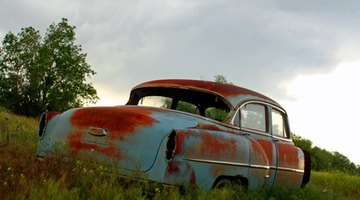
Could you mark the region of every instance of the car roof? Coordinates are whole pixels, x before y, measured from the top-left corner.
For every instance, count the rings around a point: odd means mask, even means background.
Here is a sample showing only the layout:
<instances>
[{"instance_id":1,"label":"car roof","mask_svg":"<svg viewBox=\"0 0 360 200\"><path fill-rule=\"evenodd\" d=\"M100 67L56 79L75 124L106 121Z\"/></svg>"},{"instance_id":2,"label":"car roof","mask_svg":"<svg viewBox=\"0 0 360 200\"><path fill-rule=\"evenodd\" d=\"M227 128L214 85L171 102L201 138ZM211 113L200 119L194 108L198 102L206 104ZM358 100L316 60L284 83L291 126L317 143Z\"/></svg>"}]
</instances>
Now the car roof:
<instances>
[{"instance_id":1,"label":"car roof","mask_svg":"<svg viewBox=\"0 0 360 200\"><path fill-rule=\"evenodd\" d=\"M151 87L157 87L176 88L189 89L202 91L210 93L213 93L222 97L226 100L231 104L234 109L241 103L246 101L257 100L264 101L268 103L273 104L281 108L281 107L277 102L266 96L254 91L241 87L235 85L209 81L200 80L182 79L164 79L160 80L154 80L142 83L134 87L132 91L142 88Z\"/></svg>"}]
</instances>

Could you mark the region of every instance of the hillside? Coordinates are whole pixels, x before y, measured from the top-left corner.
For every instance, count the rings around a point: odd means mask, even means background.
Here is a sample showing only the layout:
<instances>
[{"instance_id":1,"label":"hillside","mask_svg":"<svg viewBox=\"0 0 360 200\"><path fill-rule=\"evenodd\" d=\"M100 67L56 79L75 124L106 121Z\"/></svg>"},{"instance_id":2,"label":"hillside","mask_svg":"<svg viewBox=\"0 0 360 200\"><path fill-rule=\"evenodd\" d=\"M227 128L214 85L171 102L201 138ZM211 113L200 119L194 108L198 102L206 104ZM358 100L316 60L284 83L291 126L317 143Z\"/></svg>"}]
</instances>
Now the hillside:
<instances>
[{"instance_id":1,"label":"hillside","mask_svg":"<svg viewBox=\"0 0 360 200\"><path fill-rule=\"evenodd\" d=\"M243 192L236 192L227 190L210 192L198 190L192 190L183 195L178 192L178 188L170 188L154 183L148 183L137 181L134 177L122 178L118 178L117 171L108 167L94 163L82 161L65 161L61 158L55 157L40 161L36 159L35 154L38 142L37 129L37 119L18 116L10 113L4 109L0 108L0 197L3 199L208 199L327 199L360 199L360 176L339 171L329 172L320 171L318 172L313 171L310 183L303 189L273 188L264 188L260 190Z\"/></svg>"}]
</instances>

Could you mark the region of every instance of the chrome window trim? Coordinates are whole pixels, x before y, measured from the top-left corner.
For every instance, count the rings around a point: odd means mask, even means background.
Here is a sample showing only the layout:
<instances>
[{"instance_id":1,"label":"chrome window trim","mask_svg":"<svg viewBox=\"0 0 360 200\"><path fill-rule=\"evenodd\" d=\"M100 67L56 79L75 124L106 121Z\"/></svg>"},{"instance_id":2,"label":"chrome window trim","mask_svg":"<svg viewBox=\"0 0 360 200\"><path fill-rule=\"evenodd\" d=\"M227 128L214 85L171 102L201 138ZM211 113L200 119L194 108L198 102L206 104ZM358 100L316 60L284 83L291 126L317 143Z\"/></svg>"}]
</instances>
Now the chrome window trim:
<instances>
[{"instance_id":1,"label":"chrome window trim","mask_svg":"<svg viewBox=\"0 0 360 200\"><path fill-rule=\"evenodd\" d=\"M289 138L287 138L276 136L269 132L271 130L268 130L268 132L264 132L256 130L245 128L239 127L234 124L236 115L240 112L240 109L244 107L246 105L251 103L258 104L271 107L271 109L275 108L276 109L283 113L286 117L287 118L287 112L282 108L276 105L266 102L258 100L247 100L249 101L245 101L238 105L236 110L234 113L234 114L230 120L230 124L235 127L239 130L247 132L254 133L266 136L269 136L276 139L287 142L292 142L291 132L289 127L288 127L289 131ZM289 123L287 119L287 127L288 126L289 126Z\"/></svg>"}]
</instances>

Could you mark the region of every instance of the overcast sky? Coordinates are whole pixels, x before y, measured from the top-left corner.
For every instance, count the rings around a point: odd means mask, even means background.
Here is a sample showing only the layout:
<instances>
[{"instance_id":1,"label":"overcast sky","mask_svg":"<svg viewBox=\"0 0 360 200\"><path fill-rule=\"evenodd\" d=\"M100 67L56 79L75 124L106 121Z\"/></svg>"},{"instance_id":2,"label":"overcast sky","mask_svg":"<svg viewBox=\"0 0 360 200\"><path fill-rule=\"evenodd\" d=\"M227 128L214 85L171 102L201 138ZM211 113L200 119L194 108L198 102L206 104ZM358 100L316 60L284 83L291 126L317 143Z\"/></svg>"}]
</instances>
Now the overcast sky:
<instances>
[{"instance_id":1,"label":"overcast sky","mask_svg":"<svg viewBox=\"0 0 360 200\"><path fill-rule=\"evenodd\" d=\"M68 19L70 24L76 26L76 43L83 46L83 52L87 53L87 61L97 73L91 80L98 91L100 99L98 105L113 105L125 103L131 88L137 84L148 80L166 78L184 78L214 80L214 75L222 74L232 83L258 91L280 102L289 112L292 131L311 140L317 145L331 151L338 151L347 156L356 164L360 164L360 160L358 140L360 132L358 127L360 110L357 105L360 101L358 89L360 85L360 0L346 1L324 0L313 1L277 0L131 0L0 0L0 35L1 41L7 32L18 33L21 28L31 26L38 30L43 36L51 23L58 23L64 17Z\"/></svg>"}]
</instances>

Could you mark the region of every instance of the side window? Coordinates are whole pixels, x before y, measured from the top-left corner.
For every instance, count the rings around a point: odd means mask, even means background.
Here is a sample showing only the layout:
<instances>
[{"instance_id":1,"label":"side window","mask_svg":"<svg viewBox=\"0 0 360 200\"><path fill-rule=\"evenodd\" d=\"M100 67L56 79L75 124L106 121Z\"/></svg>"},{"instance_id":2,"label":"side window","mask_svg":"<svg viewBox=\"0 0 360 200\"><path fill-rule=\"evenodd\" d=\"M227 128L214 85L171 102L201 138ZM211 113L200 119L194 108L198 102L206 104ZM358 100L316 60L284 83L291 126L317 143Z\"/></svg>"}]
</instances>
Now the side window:
<instances>
[{"instance_id":1,"label":"side window","mask_svg":"<svg viewBox=\"0 0 360 200\"><path fill-rule=\"evenodd\" d=\"M289 137L287 131L285 123L285 118L282 112L281 112L277 110L273 109L272 112L271 117L272 115L272 132L274 136L282 137L287 138Z\"/></svg>"},{"instance_id":2,"label":"side window","mask_svg":"<svg viewBox=\"0 0 360 200\"><path fill-rule=\"evenodd\" d=\"M247 128L259 131L266 132L266 110L265 106L258 104L248 104L241 108L241 118L240 116L241 127L246 128Z\"/></svg>"},{"instance_id":3,"label":"side window","mask_svg":"<svg viewBox=\"0 0 360 200\"><path fill-rule=\"evenodd\" d=\"M177 105L176 110L182 111L195 114L199 114L199 111L196 105L192 104L188 102L183 101L179 101Z\"/></svg>"},{"instance_id":4,"label":"side window","mask_svg":"<svg viewBox=\"0 0 360 200\"><path fill-rule=\"evenodd\" d=\"M205 109L205 116L209 118L214 119L218 121L222 121L225 120L228 114L228 112L223 109L218 108L214 107L210 107Z\"/></svg>"}]
</instances>

